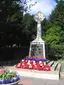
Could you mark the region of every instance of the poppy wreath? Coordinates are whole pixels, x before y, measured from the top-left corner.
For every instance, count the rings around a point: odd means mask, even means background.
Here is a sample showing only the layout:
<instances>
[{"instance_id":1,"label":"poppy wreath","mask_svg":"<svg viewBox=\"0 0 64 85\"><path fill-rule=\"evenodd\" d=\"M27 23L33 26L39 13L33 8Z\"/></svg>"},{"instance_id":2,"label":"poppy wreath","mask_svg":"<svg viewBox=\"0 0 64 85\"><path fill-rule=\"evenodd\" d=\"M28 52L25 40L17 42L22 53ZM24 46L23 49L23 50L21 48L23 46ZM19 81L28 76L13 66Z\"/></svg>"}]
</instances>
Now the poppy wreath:
<instances>
[{"instance_id":1,"label":"poppy wreath","mask_svg":"<svg viewBox=\"0 0 64 85\"><path fill-rule=\"evenodd\" d=\"M20 63L16 64L16 68L31 69L38 70L50 71L50 66L49 65L45 65L44 62L45 60L46 62L46 59L42 59L30 58L25 58L21 60Z\"/></svg>"}]
</instances>

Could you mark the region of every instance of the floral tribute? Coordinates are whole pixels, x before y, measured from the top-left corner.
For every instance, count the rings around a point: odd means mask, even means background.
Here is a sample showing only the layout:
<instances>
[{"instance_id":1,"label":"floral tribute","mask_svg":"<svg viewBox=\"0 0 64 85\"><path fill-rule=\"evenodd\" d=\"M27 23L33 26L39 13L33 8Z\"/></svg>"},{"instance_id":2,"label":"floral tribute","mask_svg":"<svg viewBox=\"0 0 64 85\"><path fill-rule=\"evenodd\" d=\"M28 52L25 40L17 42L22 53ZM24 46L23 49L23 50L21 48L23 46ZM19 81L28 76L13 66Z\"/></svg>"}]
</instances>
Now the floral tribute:
<instances>
[{"instance_id":1,"label":"floral tribute","mask_svg":"<svg viewBox=\"0 0 64 85\"><path fill-rule=\"evenodd\" d=\"M37 70L50 71L50 66L44 63L46 60L47 59L39 58L25 58L21 60L20 63L16 64L16 68L31 69Z\"/></svg>"},{"instance_id":2,"label":"floral tribute","mask_svg":"<svg viewBox=\"0 0 64 85\"><path fill-rule=\"evenodd\" d=\"M2 85L3 83L3 85L7 84L5 85L9 84L19 81L20 79L19 75L15 72L7 70L1 69L0 70L0 84Z\"/></svg>"}]
</instances>

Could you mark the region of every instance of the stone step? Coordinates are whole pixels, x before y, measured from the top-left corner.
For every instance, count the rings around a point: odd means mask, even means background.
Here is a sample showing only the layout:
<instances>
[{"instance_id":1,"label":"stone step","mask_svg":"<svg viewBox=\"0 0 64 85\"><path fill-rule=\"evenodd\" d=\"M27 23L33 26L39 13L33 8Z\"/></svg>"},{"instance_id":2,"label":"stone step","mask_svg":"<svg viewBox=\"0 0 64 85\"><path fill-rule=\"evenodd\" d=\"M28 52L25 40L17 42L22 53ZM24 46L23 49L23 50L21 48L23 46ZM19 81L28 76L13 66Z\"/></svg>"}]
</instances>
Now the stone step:
<instances>
[{"instance_id":1,"label":"stone step","mask_svg":"<svg viewBox=\"0 0 64 85\"><path fill-rule=\"evenodd\" d=\"M47 64L51 66L54 64L54 61L51 61Z\"/></svg>"},{"instance_id":2,"label":"stone step","mask_svg":"<svg viewBox=\"0 0 64 85\"><path fill-rule=\"evenodd\" d=\"M61 63L61 72L64 72L64 63Z\"/></svg>"},{"instance_id":3,"label":"stone step","mask_svg":"<svg viewBox=\"0 0 64 85\"><path fill-rule=\"evenodd\" d=\"M5 68L11 71L14 71L19 72L17 73L21 76L34 78L45 79L55 80L59 80L59 72L57 71L43 71L33 70L27 69L15 68L15 66L10 66Z\"/></svg>"},{"instance_id":4,"label":"stone step","mask_svg":"<svg viewBox=\"0 0 64 85\"><path fill-rule=\"evenodd\" d=\"M49 60L47 60L46 63L47 64L51 61Z\"/></svg>"},{"instance_id":5,"label":"stone step","mask_svg":"<svg viewBox=\"0 0 64 85\"><path fill-rule=\"evenodd\" d=\"M60 79L64 79L64 72L60 72Z\"/></svg>"},{"instance_id":6,"label":"stone step","mask_svg":"<svg viewBox=\"0 0 64 85\"><path fill-rule=\"evenodd\" d=\"M17 68L14 66L4 67L6 68L13 71L16 71L20 74L18 75L24 76L38 78L46 79L59 80L61 78L59 77L64 78L64 74L63 76L62 73L60 73L61 64L57 62L53 61L49 61L46 63L49 63L47 64L51 66L51 71L41 71L35 70L25 69Z\"/></svg>"},{"instance_id":7,"label":"stone step","mask_svg":"<svg viewBox=\"0 0 64 85\"><path fill-rule=\"evenodd\" d=\"M54 63L51 68L51 71L55 71L58 65L58 62L54 62Z\"/></svg>"},{"instance_id":8,"label":"stone step","mask_svg":"<svg viewBox=\"0 0 64 85\"><path fill-rule=\"evenodd\" d=\"M58 63L58 66L56 67L56 71L60 71L61 67L61 63Z\"/></svg>"},{"instance_id":9,"label":"stone step","mask_svg":"<svg viewBox=\"0 0 64 85\"><path fill-rule=\"evenodd\" d=\"M59 63L60 71L60 79L64 79L64 63L61 63L61 66Z\"/></svg>"},{"instance_id":10,"label":"stone step","mask_svg":"<svg viewBox=\"0 0 64 85\"><path fill-rule=\"evenodd\" d=\"M60 71L61 65L62 64L55 61L49 61L49 60L45 63L51 66L51 71Z\"/></svg>"}]
</instances>

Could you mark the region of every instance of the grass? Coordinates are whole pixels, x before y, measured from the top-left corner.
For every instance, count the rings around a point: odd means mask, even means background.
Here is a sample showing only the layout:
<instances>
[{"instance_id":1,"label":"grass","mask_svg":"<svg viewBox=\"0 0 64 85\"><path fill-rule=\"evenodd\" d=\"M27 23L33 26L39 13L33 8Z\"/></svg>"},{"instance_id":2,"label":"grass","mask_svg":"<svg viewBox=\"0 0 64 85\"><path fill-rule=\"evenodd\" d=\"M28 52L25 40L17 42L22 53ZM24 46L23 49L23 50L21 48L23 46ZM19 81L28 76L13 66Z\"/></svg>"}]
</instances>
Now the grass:
<instances>
[{"instance_id":1,"label":"grass","mask_svg":"<svg viewBox=\"0 0 64 85\"><path fill-rule=\"evenodd\" d=\"M60 58L62 59L58 59L57 62L64 63L64 59Z\"/></svg>"}]
</instances>

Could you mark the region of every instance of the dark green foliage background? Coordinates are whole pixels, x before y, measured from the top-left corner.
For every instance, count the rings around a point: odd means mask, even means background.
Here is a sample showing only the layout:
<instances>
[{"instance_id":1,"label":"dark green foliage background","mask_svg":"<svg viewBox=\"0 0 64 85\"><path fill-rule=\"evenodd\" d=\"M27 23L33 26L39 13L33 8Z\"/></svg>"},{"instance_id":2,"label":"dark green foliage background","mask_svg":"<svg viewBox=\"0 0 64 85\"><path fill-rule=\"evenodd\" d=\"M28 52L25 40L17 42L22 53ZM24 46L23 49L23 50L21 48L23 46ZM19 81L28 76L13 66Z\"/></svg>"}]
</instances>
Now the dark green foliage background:
<instances>
[{"instance_id":1,"label":"dark green foliage background","mask_svg":"<svg viewBox=\"0 0 64 85\"><path fill-rule=\"evenodd\" d=\"M17 44L17 45L21 44L21 46L29 46L30 44L30 40L31 42L34 38L35 40L36 35L37 27L36 28L37 24L34 20L33 17L33 15L31 15L27 13L28 14L23 15L23 12L27 10L27 7L26 1L24 1L25 0L0 0L0 48L4 46L9 45ZM53 58L59 57L63 57L64 55L64 2L63 0L57 1L59 0L56 0L57 4L55 9L54 9L49 17L49 19L46 19L46 17L42 23L42 39L46 42L47 50L46 48L47 52L46 50L48 56L50 57L53 56ZM25 4L23 4L23 1L25 2ZM24 7L25 5L26 7Z\"/></svg>"}]
</instances>

